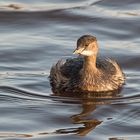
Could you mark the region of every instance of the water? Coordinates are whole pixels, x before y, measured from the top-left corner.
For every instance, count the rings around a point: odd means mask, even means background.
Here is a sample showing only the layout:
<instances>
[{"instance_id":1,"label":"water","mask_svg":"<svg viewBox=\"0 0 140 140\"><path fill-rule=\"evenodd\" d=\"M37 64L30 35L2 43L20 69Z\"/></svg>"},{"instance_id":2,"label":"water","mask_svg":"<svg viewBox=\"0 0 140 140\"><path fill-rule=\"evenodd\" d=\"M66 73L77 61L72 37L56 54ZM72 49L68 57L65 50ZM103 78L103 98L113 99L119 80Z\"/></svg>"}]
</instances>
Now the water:
<instances>
[{"instance_id":1,"label":"water","mask_svg":"<svg viewBox=\"0 0 140 140\"><path fill-rule=\"evenodd\" d=\"M140 140L140 123L139 119L140 113L139 107L140 97L140 89L139 85L140 81L140 23L140 0L119 0L115 1L111 0L64 0L55 1L49 0L6 0L1 0L0 3L0 139L5 140L18 140L22 139L31 140L47 140L71 139L76 140L80 139L87 140L91 140L95 139L102 140ZM100 48L100 55L107 56L117 59L122 67L126 77L126 83L120 93L115 98L114 96L100 97L96 98L91 95L79 97L66 97L62 95L53 96L48 78L50 67L59 59L73 57L72 52L75 47L77 38L85 34L91 34L97 37Z\"/></svg>"}]
</instances>

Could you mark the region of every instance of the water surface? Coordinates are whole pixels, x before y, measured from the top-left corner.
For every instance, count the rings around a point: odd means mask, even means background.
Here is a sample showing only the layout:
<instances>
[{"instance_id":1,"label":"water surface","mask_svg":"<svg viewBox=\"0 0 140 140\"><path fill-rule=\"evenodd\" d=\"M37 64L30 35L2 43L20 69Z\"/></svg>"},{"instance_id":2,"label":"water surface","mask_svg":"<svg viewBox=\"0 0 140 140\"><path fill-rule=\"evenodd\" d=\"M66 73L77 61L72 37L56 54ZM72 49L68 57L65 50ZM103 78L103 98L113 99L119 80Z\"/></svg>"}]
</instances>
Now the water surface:
<instances>
[{"instance_id":1,"label":"water surface","mask_svg":"<svg viewBox=\"0 0 140 140\"><path fill-rule=\"evenodd\" d=\"M79 140L77 139L91 140L95 139L102 140L140 140L140 123L139 119L140 113L139 106L140 98L140 39L140 4L139 0L116 0L67 0L39 0L1 0L0 3L0 85L0 139L5 140L17 139L38 140L57 140L68 139ZM54 96L51 90L48 77L51 66L61 58L76 57L72 53L76 45L76 39L85 34L91 34L97 37L100 48L100 55L110 57L116 59L121 65L126 76L126 83L120 93L112 96L96 97L92 95L88 95L77 97L67 97L60 95Z\"/></svg>"}]
</instances>

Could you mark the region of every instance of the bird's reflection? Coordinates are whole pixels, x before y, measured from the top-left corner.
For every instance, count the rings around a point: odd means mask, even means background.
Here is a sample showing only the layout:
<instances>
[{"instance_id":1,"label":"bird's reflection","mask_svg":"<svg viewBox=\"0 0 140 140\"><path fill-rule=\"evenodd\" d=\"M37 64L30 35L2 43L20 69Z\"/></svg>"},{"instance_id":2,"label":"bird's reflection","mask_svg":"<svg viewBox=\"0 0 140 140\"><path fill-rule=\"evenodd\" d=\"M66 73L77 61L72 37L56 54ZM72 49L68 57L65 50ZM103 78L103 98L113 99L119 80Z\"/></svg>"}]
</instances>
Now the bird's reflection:
<instances>
[{"instance_id":1,"label":"bird's reflection","mask_svg":"<svg viewBox=\"0 0 140 140\"><path fill-rule=\"evenodd\" d=\"M68 134L73 133L78 135L83 136L87 135L89 132L93 130L104 121L100 120L99 120L96 118L88 119L88 116L96 110L96 106L100 104L110 104L111 102L111 100L106 100L109 99L113 99L119 96L119 91L114 91L116 92L104 93L100 93L102 94L96 93L85 93L87 94L80 93L72 95L73 94L61 94L63 93L55 95L55 96L59 96L68 97L77 98L81 100L82 107L82 111L79 113L72 116L71 117L72 123L75 124L79 124L83 125L81 127L73 128L62 129L56 130L56 132L54 133L61 134Z\"/></svg>"},{"instance_id":2,"label":"bird's reflection","mask_svg":"<svg viewBox=\"0 0 140 140\"><path fill-rule=\"evenodd\" d=\"M82 127L77 128L77 134L81 136L83 136L87 134L92 130L96 128L96 126L97 126L103 122L97 119L86 119L85 117L90 115L91 112L94 112L95 108L96 110L96 105L94 104L84 103L82 106L83 109L81 113L74 115L71 117L74 124L81 124L84 126Z\"/></svg>"}]
</instances>

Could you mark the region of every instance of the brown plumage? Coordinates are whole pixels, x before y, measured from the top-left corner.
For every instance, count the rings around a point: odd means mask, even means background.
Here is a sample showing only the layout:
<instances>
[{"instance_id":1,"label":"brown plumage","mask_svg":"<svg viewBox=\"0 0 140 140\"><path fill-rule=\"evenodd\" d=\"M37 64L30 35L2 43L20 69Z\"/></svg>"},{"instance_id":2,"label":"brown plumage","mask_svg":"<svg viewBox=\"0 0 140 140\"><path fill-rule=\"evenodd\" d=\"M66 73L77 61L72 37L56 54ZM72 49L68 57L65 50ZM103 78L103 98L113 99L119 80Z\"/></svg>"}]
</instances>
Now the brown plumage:
<instances>
[{"instance_id":1,"label":"brown plumage","mask_svg":"<svg viewBox=\"0 0 140 140\"><path fill-rule=\"evenodd\" d=\"M81 37L80 37L77 42L77 47L75 51L74 50L74 54L79 54L83 56L84 57L80 57L71 59L64 60L66 61L60 60L57 63L57 64L52 67L50 73L50 83L52 87L53 92L56 93L62 93L67 92L71 93L84 92L104 92L113 91L119 89L123 85L125 81L125 77L121 69L117 63L116 61L109 59L95 58L97 57L98 49L97 41L95 37L90 35L85 35Z\"/></svg>"}]
</instances>

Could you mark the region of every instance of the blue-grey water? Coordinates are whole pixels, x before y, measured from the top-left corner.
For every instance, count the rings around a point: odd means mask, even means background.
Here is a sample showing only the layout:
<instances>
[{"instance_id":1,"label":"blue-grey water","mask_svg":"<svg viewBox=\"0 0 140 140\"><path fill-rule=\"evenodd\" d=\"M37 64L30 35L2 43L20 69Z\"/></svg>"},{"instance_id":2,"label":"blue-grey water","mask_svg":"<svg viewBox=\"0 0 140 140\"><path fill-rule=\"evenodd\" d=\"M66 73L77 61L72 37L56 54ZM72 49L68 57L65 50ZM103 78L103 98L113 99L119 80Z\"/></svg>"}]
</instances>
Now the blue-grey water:
<instances>
[{"instance_id":1,"label":"blue-grey water","mask_svg":"<svg viewBox=\"0 0 140 140\"><path fill-rule=\"evenodd\" d=\"M140 0L52 0L0 0L0 139L5 140L61 140L66 139L71 140L76 140L80 139L85 140L140 140ZM73 96L69 97L62 95L53 95L48 78L50 69L52 65L62 58L66 58L75 57L72 53L76 45L76 39L85 34L91 34L96 36L100 47L100 55L116 59L121 66L126 76L126 82L123 88L117 96L95 97L91 95L87 96L77 97Z\"/></svg>"}]
</instances>

